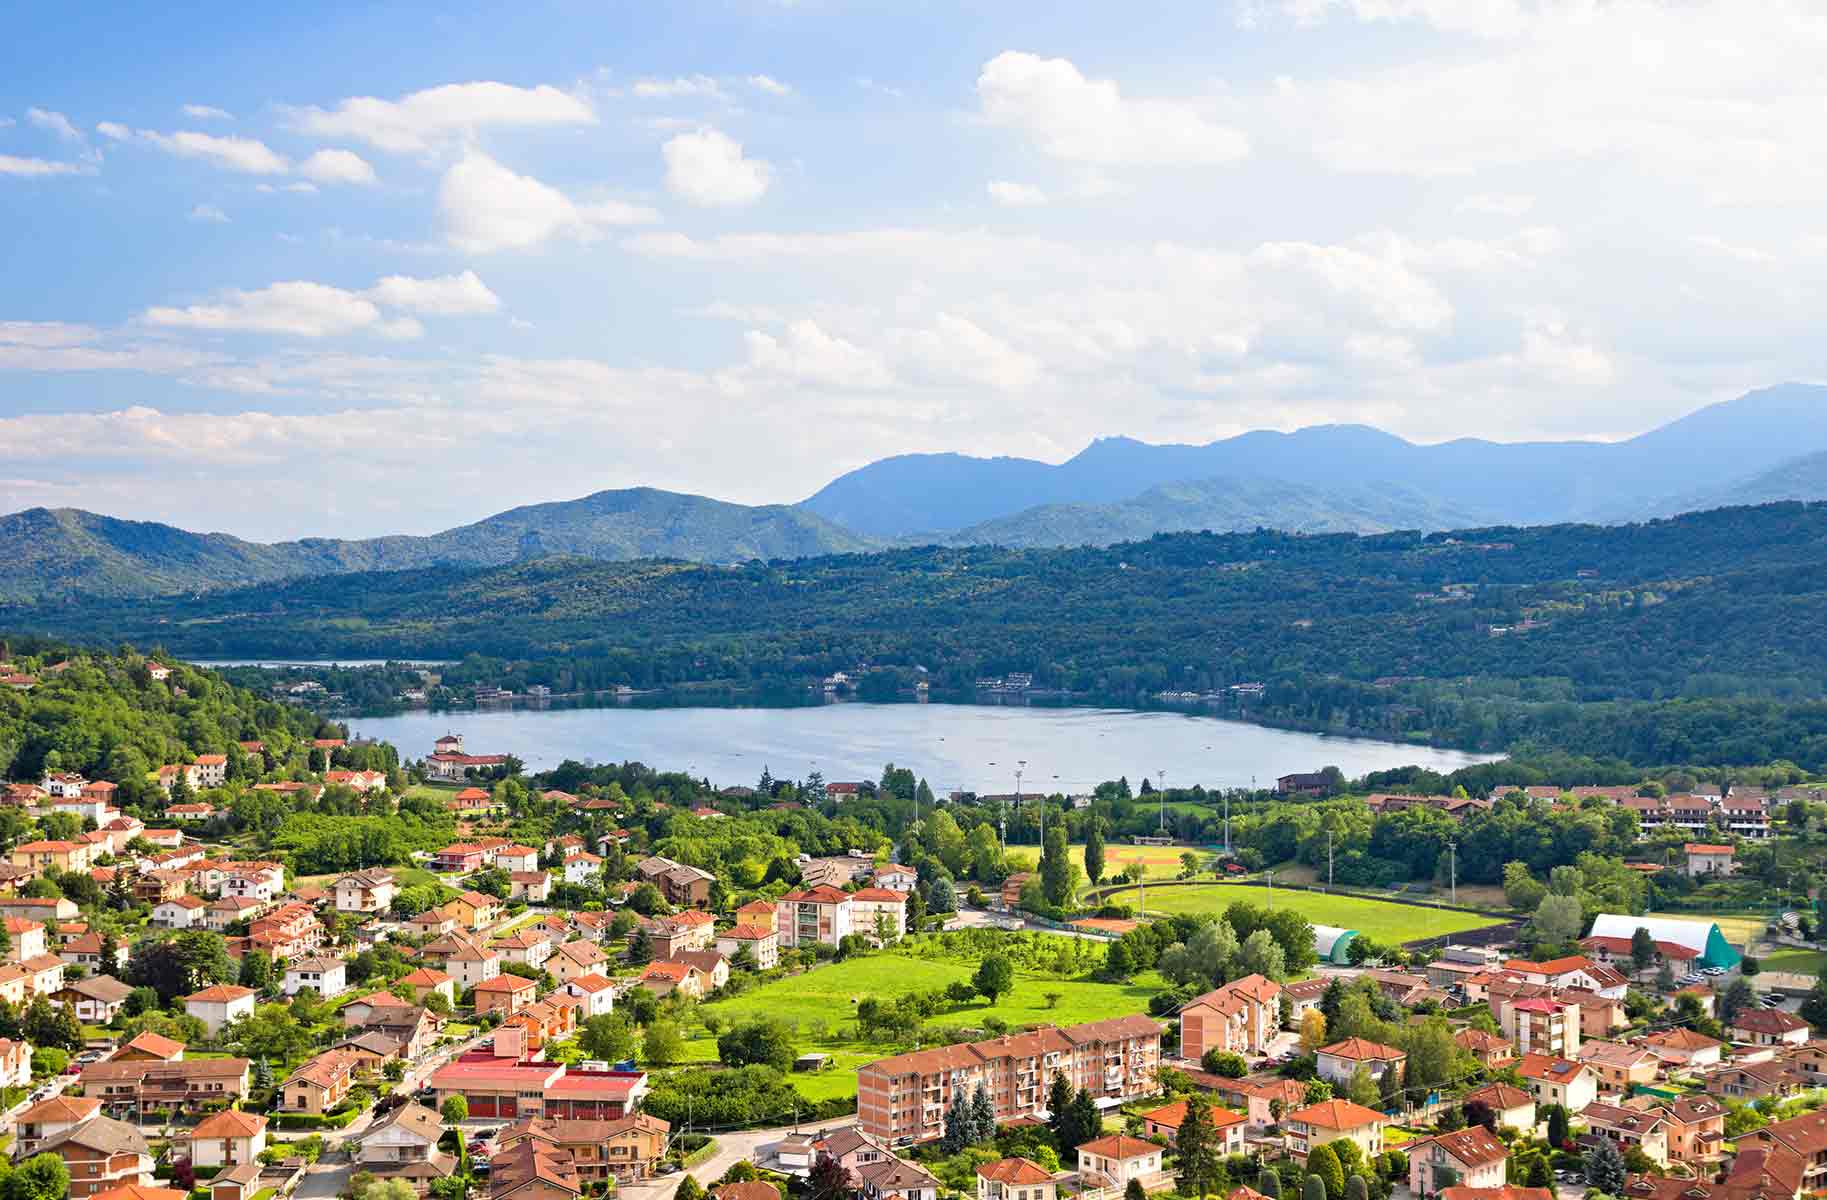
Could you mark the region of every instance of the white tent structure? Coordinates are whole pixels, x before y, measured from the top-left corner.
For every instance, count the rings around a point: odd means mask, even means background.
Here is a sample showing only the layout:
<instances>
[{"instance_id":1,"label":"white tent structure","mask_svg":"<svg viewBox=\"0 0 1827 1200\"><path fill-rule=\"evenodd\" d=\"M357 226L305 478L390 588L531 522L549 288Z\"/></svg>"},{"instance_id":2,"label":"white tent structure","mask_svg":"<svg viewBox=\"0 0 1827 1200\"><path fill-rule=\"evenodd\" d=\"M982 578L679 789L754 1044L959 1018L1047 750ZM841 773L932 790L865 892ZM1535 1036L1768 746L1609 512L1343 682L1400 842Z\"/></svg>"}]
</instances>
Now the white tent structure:
<instances>
[{"instance_id":1,"label":"white tent structure","mask_svg":"<svg viewBox=\"0 0 1827 1200\"><path fill-rule=\"evenodd\" d=\"M1639 928L1647 930L1652 939L1685 947L1694 951L1702 965L1728 968L1737 967L1743 956L1728 943L1716 923L1661 917L1601 914L1595 920L1589 936L1630 940Z\"/></svg>"}]
</instances>

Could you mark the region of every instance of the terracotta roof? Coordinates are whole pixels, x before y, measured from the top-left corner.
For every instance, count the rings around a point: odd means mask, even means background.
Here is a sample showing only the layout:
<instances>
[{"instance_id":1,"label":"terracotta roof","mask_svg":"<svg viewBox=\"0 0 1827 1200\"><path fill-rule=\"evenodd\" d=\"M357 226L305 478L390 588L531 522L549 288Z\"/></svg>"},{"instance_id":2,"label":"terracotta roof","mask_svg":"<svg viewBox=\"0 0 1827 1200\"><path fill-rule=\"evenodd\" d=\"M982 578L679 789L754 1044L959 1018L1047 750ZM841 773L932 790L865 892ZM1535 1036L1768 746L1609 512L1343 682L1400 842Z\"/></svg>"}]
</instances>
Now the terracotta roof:
<instances>
[{"instance_id":1,"label":"terracotta roof","mask_svg":"<svg viewBox=\"0 0 1827 1200\"><path fill-rule=\"evenodd\" d=\"M1180 1100L1142 1114L1143 1120L1177 1129L1185 1120L1189 1105L1188 1100ZM1214 1128L1221 1129L1248 1120L1245 1115L1221 1108L1214 1107L1209 1110Z\"/></svg>"},{"instance_id":2,"label":"terracotta roof","mask_svg":"<svg viewBox=\"0 0 1827 1200\"><path fill-rule=\"evenodd\" d=\"M1398 1048L1357 1037L1352 1037L1322 1048L1317 1052L1342 1059L1380 1061L1406 1059L1406 1053Z\"/></svg>"},{"instance_id":3,"label":"terracotta roof","mask_svg":"<svg viewBox=\"0 0 1827 1200\"><path fill-rule=\"evenodd\" d=\"M259 1134L266 1129L268 1122L266 1116L233 1109L225 1109L206 1118L191 1130L189 1135L192 1140L203 1138L228 1138L251 1137Z\"/></svg>"},{"instance_id":4,"label":"terracotta roof","mask_svg":"<svg viewBox=\"0 0 1827 1200\"><path fill-rule=\"evenodd\" d=\"M1386 1123L1388 1119L1383 1114L1346 1100L1334 1099L1301 1108L1286 1115L1284 1119L1329 1129L1346 1130L1359 1128L1372 1123Z\"/></svg>"},{"instance_id":5,"label":"terracotta roof","mask_svg":"<svg viewBox=\"0 0 1827 1200\"><path fill-rule=\"evenodd\" d=\"M141 1033L125 1044L121 1049L132 1049L156 1056L161 1059L175 1059L185 1051L185 1044L148 1030Z\"/></svg>"},{"instance_id":6,"label":"terracotta roof","mask_svg":"<svg viewBox=\"0 0 1827 1200\"><path fill-rule=\"evenodd\" d=\"M1469 1093L1463 1098L1465 1102L1481 1101L1499 1112L1535 1104L1534 1097L1524 1090L1501 1083L1494 1083Z\"/></svg>"},{"instance_id":7,"label":"terracotta roof","mask_svg":"<svg viewBox=\"0 0 1827 1200\"><path fill-rule=\"evenodd\" d=\"M1011 1185L1045 1184L1052 1181L1052 1173L1031 1160L1019 1157L1011 1157L976 1167L976 1174L992 1181Z\"/></svg>"},{"instance_id":8,"label":"terracotta roof","mask_svg":"<svg viewBox=\"0 0 1827 1200\"><path fill-rule=\"evenodd\" d=\"M1406 1148L1411 1155L1423 1145L1431 1142L1469 1168L1495 1163L1507 1157L1508 1152L1504 1144L1482 1125L1473 1125L1465 1129L1421 1139L1410 1144L1412 1148Z\"/></svg>"},{"instance_id":9,"label":"terracotta roof","mask_svg":"<svg viewBox=\"0 0 1827 1200\"><path fill-rule=\"evenodd\" d=\"M1539 962L1522 959L1507 960L1504 965L1505 969L1525 973L1552 975L1566 974L1576 970L1587 969L1594 965L1583 956L1569 956L1561 958Z\"/></svg>"},{"instance_id":10,"label":"terracotta roof","mask_svg":"<svg viewBox=\"0 0 1827 1200\"><path fill-rule=\"evenodd\" d=\"M91 1193L90 1200L187 1200L189 1193L181 1190L129 1183L118 1186L106 1191Z\"/></svg>"},{"instance_id":11,"label":"terracotta roof","mask_svg":"<svg viewBox=\"0 0 1827 1200\"><path fill-rule=\"evenodd\" d=\"M1642 1039L1646 1045L1673 1050L1695 1051L1723 1047L1724 1043L1684 1027L1677 1028L1647 1035Z\"/></svg>"},{"instance_id":12,"label":"terracotta roof","mask_svg":"<svg viewBox=\"0 0 1827 1200\"><path fill-rule=\"evenodd\" d=\"M739 924L731 928L720 932L717 937L724 938L729 938L740 941L758 941L777 936L777 932L768 926L746 925Z\"/></svg>"},{"instance_id":13,"label":"terracotta roof","mask_svg":"<svg viewBox=\"0 0 1827 1200\"><path fill-rule=\"evenodd\" d=\"M1468 1028L1455 1033L1454 1040L1459 1046L1475 1054L1494 1050L1499 1048L1510 1049L1511 1045L1506 1039L1483 1030L1472 1028Z\"/></svg>"},{"instance_id":14,"label":"terracotta roof","mask_svg":"<svg viewBox=\"0 0 1827 1200\"><path fill-rule=\"evenodd\" d=\"M218 984L184 997L185 1002L216 1003L226 1003L255 995L255 990L237 985Z\"/></svg>"},{"instance_id":15,"label":"terracotta roof","mask_svg":"<svg viewBox=\"0 0 1827 1200\"><path fill-rule=\"evenodd\" d=\"M1152 1142L1122 1134L1113 1134L1094 1139L1081 1144L1077 1149L1081 1155L1088 1151L1096 1156L1123 1160L1160 1152L1161 1147Z\"/></svg>"},{"instance_id":16,"label":"terracotta roof","mask_svg":"<svg viewBox=\"0 0 1827 1200\"><path fill-rule=\"evenodd\" d=\"M1585 1069L1583 1065L1563 1058L1531 1053L1523 1056L1517 1066L1518 1074L1527 1079L1538 1079L1558 1083L1577 1076L1580 1071Z\"/></svg>"},{"instance_id":17,"label":"terracotta roof","mask_svg":"<svg viewBox=\"0 0 1827 1200\"><path fill-rule=\"evenodd\" d=\"M1438 1200L1555 1200L1554 1189L1505 1184L1497 1187L1481 1188L1458 1185L1442 1189L1438 1194Z\"/></svg>"},{"instance_id":18,"label":"terracotta roof","mask_svg":"<svg viewBox=\"0 0 1827 1200\"><path fill-rule=\"evenodd\" d=\"M714 1186L710 1193L718 1200L780 1200L780 1191L774 1184L761 1180L749 1180Z\"/></svg>"},{"instance_id":19,"label":"terracotta roof","mask_svg":"<svg viewBox=\"0 0 1827 1200\"><path fill-rule=\"evenodd\" d=\"M1757 1034L1779 1035L1809 1028L1808 1022L1791 1013L1779 1009L1747 1008L1740 1011L1728 1024L1728 1029L1738 1029Z\"/></svg>"},{"instance_id":20,"label":"terracotta roof","mask_svg":"<svg viewBox=\"0 0 1827 1200\"><path fill-rule=\"evenodd\" d=\"M99 1113L101 1101L97 1099L62 1096L53 1096L36 1103L19 1115L18 1121L22 1124L77 1124Z\"/></svg>"},{"instance_id":21,"label":"terracotta roof","mask_svg":"<svg viewBox=\"0 0 1827 1200\"><path fill-rule=\"evenodd\" d=\"M509 974L502 974L480 982L475 985L474 990L479 991L513 993L530 989L536 990L537 984L532 980Z\"/></svg>"}]
</instances>

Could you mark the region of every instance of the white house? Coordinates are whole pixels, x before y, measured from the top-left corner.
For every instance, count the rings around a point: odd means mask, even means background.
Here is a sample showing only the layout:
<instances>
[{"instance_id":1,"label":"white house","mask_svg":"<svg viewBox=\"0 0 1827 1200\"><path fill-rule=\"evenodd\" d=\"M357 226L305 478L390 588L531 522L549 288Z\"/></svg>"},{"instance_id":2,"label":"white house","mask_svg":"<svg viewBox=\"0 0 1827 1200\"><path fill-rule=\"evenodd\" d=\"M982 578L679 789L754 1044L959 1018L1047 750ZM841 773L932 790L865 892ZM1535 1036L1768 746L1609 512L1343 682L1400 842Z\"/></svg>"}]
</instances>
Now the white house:
<instances>
[{"instance_id":1,"label":"white house","mask_svg":"<svg viewBox=\"0 0 1827 1200\"><path fill-rule=\"evenodd\" d=\"M198 897L186 894L159 903L152 910L152 922L155 926L174 929L188 929L202 925L208 904Z\"/></svg>"},{"instance_id":2,"label":"white house","mask_svg":"<svg viewBox=\"0 0 1827 1200\"><path fill-rule=\"evenodd\" d=\"M600 877L602 858L584 851L579 851L565 859L563 869L565 881L570 884L586 886L594 882Z\"/></svg>"},{"instance_id":3,"label":"white house","mask_svg":"<svg viewBox=\"0 0 1827 1200\"><path fill-rule=\"evenodd\" d=\"M236 985L216 984L184 998L186 1012L202 1021L209 1033L213 1036L232 1021L253 1014L256 994L252 989Z\"/></svg>"},{"instance_id":4,"label":"white house","mask_svg":"<svg viewBox=\"0 0 1827 1200\"><path fill-rule=\"evenodd\" d=\"M609 1013L613 1010L615 989L612 981L597 973L585 973L566 981L559 990L565 994L578 999L581 1010L581 1019Z\"/></svg>"},{"instance_id":5,"label":"white house","mask_svg":"<svg viewBox=\"0 0 1827 1200\"><path fill-rule=\"evenodd\" d=\"M328 998L338 995L347 989L345 961L339 958L321 957L305 957L287 962L283 987L284 995L293 996L306 987L315 988L320 997Z\"/></svg>"},{"instance_id":6,"label":"white house","mask_svg":"<svg viewBox=\"0 0 1827 1200\"><path fill-rule=\"evenodd\" d=\"M377 913L390 908L397 892L397 884L391 872L377 868L350 873L341 877L334 884L335 903L338 912Z\"/></svg>"},{"instance_id":7,"label":"white house","mask_svg":"<svg viewBox=\"0 0 1827 1200\"><path fill-rule=\"evenodd\" d=\"M1131 1179L1145 1181L1161 1173L1163 1148L1153 1142L1120 1134L1110 1134L1081 1144L1076 1150L1079 1179L1083 1187L1112 1188L1122 1190Z\"/></svg>"},{"instance_id":8,"label":"white house","mask_svg":"<svg viewBox=\"0 0 1827 1200\"><path fill-rule=\"evenodd\" d=\"M254 1162L266 1147L267 1117L231 1108L207 1117L189 1132L190 1160L195 1167L222 1167Z\"/></svg>"}]
</instances>

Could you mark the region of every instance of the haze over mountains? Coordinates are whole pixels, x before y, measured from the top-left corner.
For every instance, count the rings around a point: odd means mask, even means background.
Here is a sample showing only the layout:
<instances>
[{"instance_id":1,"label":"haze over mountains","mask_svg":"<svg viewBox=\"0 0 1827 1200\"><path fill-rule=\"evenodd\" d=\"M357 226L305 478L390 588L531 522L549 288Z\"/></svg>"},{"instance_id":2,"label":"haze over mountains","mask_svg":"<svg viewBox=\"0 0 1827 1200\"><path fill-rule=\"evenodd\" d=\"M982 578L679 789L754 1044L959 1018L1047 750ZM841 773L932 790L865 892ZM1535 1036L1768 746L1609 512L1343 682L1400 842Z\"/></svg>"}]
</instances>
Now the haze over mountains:
<instances>
[{"instance_id":1,"label":"haze over mountains","mask_svg":"<svg viewBox=\"0 0 1827 1200\"><path fill-rule=\"evenodd\" d=\"M895 456L844 474L799 505L746 506L648 488L603 491L581 499L526 506L435 535L349 540L316 538L270 545L65 509L35 509L0 517L0 601L31 603L81 595L128 597L237 586L294 577L445 565L496 566L557 553L599 559L674 558L707 562L797 558L923 543L1025 547L1103 545L1182 530L1236 531L1263 527L1302 532L1372 532L1586 521L1614 523L1730 505L1827 498L1827 388L1789 384L1714 405L1625 442L1496 443L1470 439L1422 446L1364 426L1326 426L1289 433L1254 432L1204 445L1151 445L1126 438L1101 439L1065 463L945 454Z\"/></svg>"}]
</instances>

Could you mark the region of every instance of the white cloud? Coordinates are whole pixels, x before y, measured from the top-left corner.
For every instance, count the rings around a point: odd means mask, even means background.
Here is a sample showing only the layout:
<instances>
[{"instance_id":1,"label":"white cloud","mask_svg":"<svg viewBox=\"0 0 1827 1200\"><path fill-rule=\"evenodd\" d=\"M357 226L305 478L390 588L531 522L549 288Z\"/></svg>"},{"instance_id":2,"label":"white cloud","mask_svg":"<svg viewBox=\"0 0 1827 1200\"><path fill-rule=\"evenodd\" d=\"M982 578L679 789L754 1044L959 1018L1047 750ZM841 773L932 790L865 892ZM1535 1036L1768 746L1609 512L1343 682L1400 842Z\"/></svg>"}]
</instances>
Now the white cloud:
<instances>
[{"instance_id":1,"label":"white cloud","mask_svg":"<svg viewBox=\"0 0 1827 1200\"><path fill-rule=\"evenodd\" d=\"M447 240L458 249L473 253L530 248L557 236L593 238L601 226L647 223L658 219L653 210L612 200L580 206L562 192L530 176L518 174L479 151L471 150L445 173L440 186L440 206Z\"/></svg>"},{"instance_id":2,"label":"white cloud","mask_svg":"<svg viewBox=\"0 0 1827 1200\"><path fill-rule=\"evenodd\" d=\"M198 104L184 104L181 109L184 115L201 120L233 120L233 114L223 109L211 106Z\"/></svg>"},{"instance_id":3,"label":"white cloud","mask_svg":"<svg viewBox=\"0 0 1827 1200\"><path fill-rule=\"evenodd\" d=\"M1535 198L1527 195L1488 194L1467 195L1457 206L1457 211L1512 218L1523 216L1534 207Z\"/></svg>"},{"instance_id":4,"label":"white cloud","mask_svg":"<svg viewBox=\"0 0 1827 1200\"><path fill-rule=\"evenodd\" d=\"M1185 101L1126 98L1115 81L1087 79L1071 61L1061 58L1046 59L1030 53L1007 51L986 62L975 85L986 121L1019 131L1047 155L1069 162L1107 166L1202 166L1231 164L1247 156L1250 144L1244 134L1216 123L1196 105Z\"/></svg>"},{"instance_id":5,"label":"white cloud","mask_svg":"<svg viewBox=\"0 0 1827 1200\"><path fill-rule=\"evenodd\" d=\"M765 74L755 74L747 77L747 82L753 87L768 94L776 96L784 96L790 94L793 90L791 86Z\"/></svg>"},{"instance_id":6,"label":"white cloud","mask_svg":"<svg viewBox=\"0 0 1827 1200\"><path fill-rule=\"evenodd\" d=\"M319 190L313 183L302 181L293 181L288 183L280 184L261 183L255 185L255 191L266 194L286 193L307 194L316 194Z\"/></svg>"},{"instance_id":7,"label":"white cloud","mask_svg":"<svg viewBox=\"0 0 1827 1200\"><path fill-rule=\"evenodd\" d=\"M156 326L220 332L255 332L315 338L340 335L362 330L373 330L387 336L410 337L422 332L415 322L386 322L377 304L361 296L336 287L308 281L284 281L253 291L229 290L218 303L182 307L153 307L143 312L141 320Z\"/></svg>"},{"instance_id":8,"label":"white cloud","mask_svg":"<svg viewBox=\"0 0 1827 1200\"><path fill-rule=\"evenodd\" d=\"M98 133L115 141L126 141L132 137L132 130L126 126L116 122L104 121L98 123L96 127Z\"/></svg>"},{"instance_id":9,"label":"white cloud","mask_svg":"<svg viewBox=\"0 0 1827 1200\"><path fill-rule=\"evenodd\" d=\"M366 294L381 305L432 315L463 315L495 312L500 308L501 301L472 270L457 275L427 278L392 276L383 278Z\"/></svg>"},{"instance_id":10,"label":"white cloud","mask_svg":"<svg viewBox=\"0 0 1827 1200\"><path fill-rule=\"evenodd\" d=\"M414 92L392 101L369 97L349 97L331 111L309 106L292 110L293 125L301 131L323 137L359 139L381 149L396 152L422 152L441 140L491 127L513 128L594 124L597 116L582 98L549 85L526 88L490 81L444 85Z\"/></svg>"},{"instance_id":11,"label":"white cloud","mask_svg":"<svg viewBox=\"0 0 1827 1200\"><path fill-rule=\"evenodd\" d=\"M230 219L221 208L213 204L199 203L189 212L189 220L206 223L229 223Z\"/></svg>"},{"instance_id":12,"label":"white cloud","mask_svg":"<svg viewBox=\"0 0 1827 1200\"><path fill-rule=\"evenodd\" d=\"M637 80L630 89L632 95L641 98L674 98L689 97L720 98L724 95L717 80L703 75L665 79L650 78Z\"/></svg>"},{"instance_id":13,"label":"white cloud","mask_svg":"<svg viewBox=\"0 0 1827 1200\"><path fill-rule=\"evenodd\" d=\"M816 386L849 389L877 390L889 387L894 380L879 356L843 339L829 335L813 321L800 319L789 324L782 338L752 329L744 334L749 366L765 373Z\"/></svg>"},{"instance_id":14,"label":"white cloud","mask_svg":"<svg viewBox=\"0 0 1827 1200\"><path fill-rule=\"evenodd\" d=\"M28 110L27 117L32 124L55 134L63 140L79 143L86 142L84 136L69 120L65 115L59 112L34 107Z\"/></svg>"},{"instance_id":15,"label":"white cloud","mask_svg":"<svg viewBox=\"0 0 1827 1200\"><path fill-rule=\"evenodd\" d=\"M742 144L715 128L703 127L691 133L678 135L665 143L661 151L666 164L666 185L672 193L692 204L704 207L730 207L750 204L762 198L770 184L772 169L768 162L744 157Z\"/></svg>"},{"instance_id":16,"label":"white cloud","mask_svg":"<svg viewBox=\"0 0 1827 1200\"><path fill-rule=\"evenodd\" d=\"M323 149L315 152L299 165L299 173L319 182L364 185L376 183L376 175L371 165L355 153L342 149Z\"/></svg>"},{"instance_id":17,"label":"white cloud","mask_svg":"<svg viewBox=\"0 0 1827 1200\"><path fill-rule=\"evenodd\" d=\"M0 176L28 178L40 178L89 173L91 169L79 164L50 160L34 157L20 157L0 153Z\"/></svg>"},{"instance_id":18,"label":"white cloud","mask_svg":"<svg viewBox=\"0 0 1827 1200\"><path fill-rule=\"evenodd\" d=\"M1045 205L1048 201L1046 194L1038 187L1024 183L997 180L987 183L987 192L997 204L1007 207L1032 207Z\"/></svg>"},{"instance_id":19,"label":"white cloud","mask_svg":"<svg viewBox=\"0 0 1827 1200\"><path fill-rule=\"evenodd\" d=\"M221 168L242 173L267 175L288 173L289 166L285 159L260 140L245 137L212 135L194 131L181 131L169 134L152 131L141 131L139 137L164 151L178 156L203 160Z\"/></svg>"}]
</instances>

